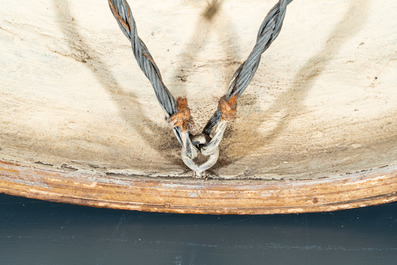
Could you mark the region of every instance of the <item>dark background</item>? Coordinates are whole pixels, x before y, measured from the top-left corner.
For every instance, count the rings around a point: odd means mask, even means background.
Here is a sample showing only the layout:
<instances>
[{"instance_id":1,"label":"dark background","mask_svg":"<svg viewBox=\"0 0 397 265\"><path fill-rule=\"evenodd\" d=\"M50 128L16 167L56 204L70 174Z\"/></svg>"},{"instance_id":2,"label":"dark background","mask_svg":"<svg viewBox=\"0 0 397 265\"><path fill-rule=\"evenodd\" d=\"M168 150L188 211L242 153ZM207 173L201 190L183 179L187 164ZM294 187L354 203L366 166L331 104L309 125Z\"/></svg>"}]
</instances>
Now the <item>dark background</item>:
<instances>
[{"instance_id":1,"label":"dark background","mask_svg":"<svg viewBox=\"0 0 397 265\"><path fill-rule=\"evenodd\" d=\"M374 264L378 265L397 264L397 203L330 213L321 213L261 216L217 216L162 214L94 208L72 205L54 203L0 194L0 265L20 265L133 264L171 264L178 265L215 264L220 265L249 264L334 264Z\"/></svg>"}]
</instances>

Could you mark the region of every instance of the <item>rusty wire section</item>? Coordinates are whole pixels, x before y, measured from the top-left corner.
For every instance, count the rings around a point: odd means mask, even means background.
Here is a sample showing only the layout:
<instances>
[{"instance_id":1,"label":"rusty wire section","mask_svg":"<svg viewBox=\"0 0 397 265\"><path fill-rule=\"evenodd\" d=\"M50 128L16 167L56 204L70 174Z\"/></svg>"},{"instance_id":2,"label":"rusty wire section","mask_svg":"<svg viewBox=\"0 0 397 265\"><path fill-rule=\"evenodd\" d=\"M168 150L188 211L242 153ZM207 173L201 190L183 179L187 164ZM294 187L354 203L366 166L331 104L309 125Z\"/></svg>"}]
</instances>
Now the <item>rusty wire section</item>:
<instances>
[{"instance_id":1,"label":"rusty wire section","mask_svg":"<svg viewBox=\"0 0 397 265\"><path fill-rule=\"evenodd\" d=\"M130 40L133 52L139 66L151 83L153 87L158 101L166 114L166 118L172 123L174 132L179 142L182 146L182 159L187 166L194 171L199 176L206 170L212 167L216 162L219 156L219 145L221 141L229 119L224 117L234 117L236 110L237 100L248 86L258 68L261 58L262 53L267 50L280 33L285 15L287 5L293 0L280 0L269 12L265 18L259 29L255 46L246 60L235 72L226 95L220 99L220 103L217 110L210 119L204 129L202 135L191 137L187 128L186 123L189 117L180 113L181 107L175 99L163 82L160 71L144 42L139 38L135 22L130 8L126 0L108 0L109 5L112 12L123 33ZM208 157L205 161L199 163L193 160L202 156ZM187 102L185 102L186 106L183 110L187 114Z\"/></svg>"}]
</instances>

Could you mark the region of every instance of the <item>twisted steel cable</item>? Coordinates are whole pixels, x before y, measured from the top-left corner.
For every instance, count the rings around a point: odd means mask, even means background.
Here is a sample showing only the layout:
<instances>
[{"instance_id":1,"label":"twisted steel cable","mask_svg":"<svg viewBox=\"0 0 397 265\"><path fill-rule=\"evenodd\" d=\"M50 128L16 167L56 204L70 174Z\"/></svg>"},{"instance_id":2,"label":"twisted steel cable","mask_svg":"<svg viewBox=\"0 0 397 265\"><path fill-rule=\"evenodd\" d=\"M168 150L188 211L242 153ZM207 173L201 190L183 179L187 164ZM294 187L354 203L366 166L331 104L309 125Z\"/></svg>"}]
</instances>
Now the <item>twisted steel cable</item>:
<instances>
[{"instance_id":1,"label":"twisted steel cable","mask_svg":"<svg viewBox=\"0 0 397 265\"><path fill-rule=\"evenodd\" d=\"M285 15L287 6L293 0L280 0L269 12L262 23L258 32L255 46L244 63L238 68L234 74L227 93L224 98L220 100L220 105L205 127L203 132L210 140L208 141L203 137L197 140L197 138L192 140L187 129L176 126L172 127L179 142L182 146L182 158L185 164L199 175L204 171L213 166L217 161L219 152L218 148L223 136L228 120L222 111L223 109L232 107L235 112L236 102L249 84L258 68L261 58L262 53L267 50L280 33ZM125 36L130 40L133 52L139 66L151 83L153 87L158 101L166 114L167 119L178 113L177 106L177 102L163 82L160 71L144 42L139 38L135 22L130 8L126 0L108 0L110 8L117 22ZM197 157L199 152L210 158L205 163L198 165L192 160Z\"/></svg>"},{"instance_id":2,"label":"twisted steel cable","mask_svg":"<svg viewBox=\"0 0 397 265\"><path fill-rule=\"evenodd\" d=\"M124 0L108 0L109 6L120 28L124 34L130 41L134 55L139 66L151 83L154 89L157 99L164 111L167 119L177 113L176 100L163 82L160 71L155 62L144 42L139 38L135 21L128 3ZM196 148L192 145L188 131L182 132L181 127L173 127L173 130L179 142L183 147L190 158L194 158L197 152Z\"/></svg>"},{"instance_id":3,"label":"twisted steel cable","mask_svg":"<svg viewBox=\"0 0 397 265\"><path fill-rule=\"evenodd\" d=\"M281 30L286 11L287 5L293 1L291 0L280 0L269 12L260 26L257 36L256 44L246 60L235 72L226 95L226 100L230 100L235 95L237 100L247 87L251 81L258 68L261 59L261 55L269 48L271 44L278 36ZM221 119L221 115L220 108L218 108L205 127L203 132L208 135L210 135L214 127L218 124Z\"/></svg>"},{"instance_id":4,"label":"twisted steel cable","mask_svg":"<svg viewBox=\"0 0 397 265\"><path fill-rule=\"evenodd\" d=\"M164 111L166 112L168 118L177 112L175 99L163 82L161 74L154 60L144 42L139 38L135 21L128 3L124 0L108 0L112 12L122 31L131 43L133 52L139 66L151 83L154 89L157 98Z\"/></svg>"}]
</instances>

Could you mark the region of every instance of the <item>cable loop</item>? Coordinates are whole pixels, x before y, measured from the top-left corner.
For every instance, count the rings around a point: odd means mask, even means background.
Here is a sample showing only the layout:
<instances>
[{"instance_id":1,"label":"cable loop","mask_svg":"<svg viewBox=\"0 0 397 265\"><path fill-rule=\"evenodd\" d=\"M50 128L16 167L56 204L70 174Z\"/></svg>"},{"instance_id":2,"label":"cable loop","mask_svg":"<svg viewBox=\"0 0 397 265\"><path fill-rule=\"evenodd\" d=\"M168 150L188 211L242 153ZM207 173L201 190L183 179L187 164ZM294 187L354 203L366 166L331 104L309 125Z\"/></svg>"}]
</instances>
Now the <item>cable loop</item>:
<instances>
[{"instance_id":1,"label":"cable loop","mask_svg":"<svg viewBox=\"0 0 397 265\"><path fill-rule=\"evenodd\" d=\"M190 111L188 107L186 98L179 98L176 100L163 82L160 71L144 42L139 38L135 22L130 8L126 0L108 0L109 6L121 30L129 40L135 57L139 66L151 83L158 101L163 109L167 118L173 126L173 130L178 141L182 147L182 159L188 167L200 175L215 164L219 156L219 145L222 139L228 122L236 116L236 112L237 100L245 90L251 81L259 65L262 53L267 50L280 33L285 15L287 6L293 0L280 0L269 12L262 23L259 29L256 42L253 49L246 60L239 67L234 74L228 90L225 96L220 99L218 108L212 116L205 127L201 136L190 138L188 127L188 123L190 118ZM196 162L193 160L198 158L200 153L208 158L203 162Z\"/></svg>"},{"instance_id":2,"label":"cable loop","mask_svg":"<svg viewBox=\"0 0 397 265\"><path fill-rule=\"evenodd\" d=\"M217 162L219 155L219 136L216 136L209 141L208 141L206 136L203 134L196 136L192 137L192 142L198 149L202 156L202 161L194 161L193 159L197 158L197 156L193 158L189 157L186 152L184 147L182 150L182 159L186 166L187 166L196 173L197 176L201 176L204 171L210 168Z\"/></svg>"}]
</instances>

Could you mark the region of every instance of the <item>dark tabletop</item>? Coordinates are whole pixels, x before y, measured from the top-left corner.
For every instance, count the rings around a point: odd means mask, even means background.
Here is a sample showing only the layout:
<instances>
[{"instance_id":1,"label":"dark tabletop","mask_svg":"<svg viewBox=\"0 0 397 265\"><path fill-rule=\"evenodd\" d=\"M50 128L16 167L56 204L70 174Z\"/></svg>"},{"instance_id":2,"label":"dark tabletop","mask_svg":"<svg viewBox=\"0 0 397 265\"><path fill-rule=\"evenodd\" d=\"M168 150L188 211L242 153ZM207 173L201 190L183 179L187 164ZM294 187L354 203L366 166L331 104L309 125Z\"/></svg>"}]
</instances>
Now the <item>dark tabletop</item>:
<instances>
[{"instance_id":1,"label":"dark tabletop","mask_svg":"<svg viewBox=\"0 0 397 265\"><path fill-rule=\"evenodd\" d=\"M374 264L378 265L397 264L397 203L330 213L323 213L259 216L217 216L162 214L92 208L72 205L54 203L0 194L0 265L19 265L134 264L168 264L179 265L214 264L218 265L249 264L334 264Z\"/></svg>"}]
</instances>

